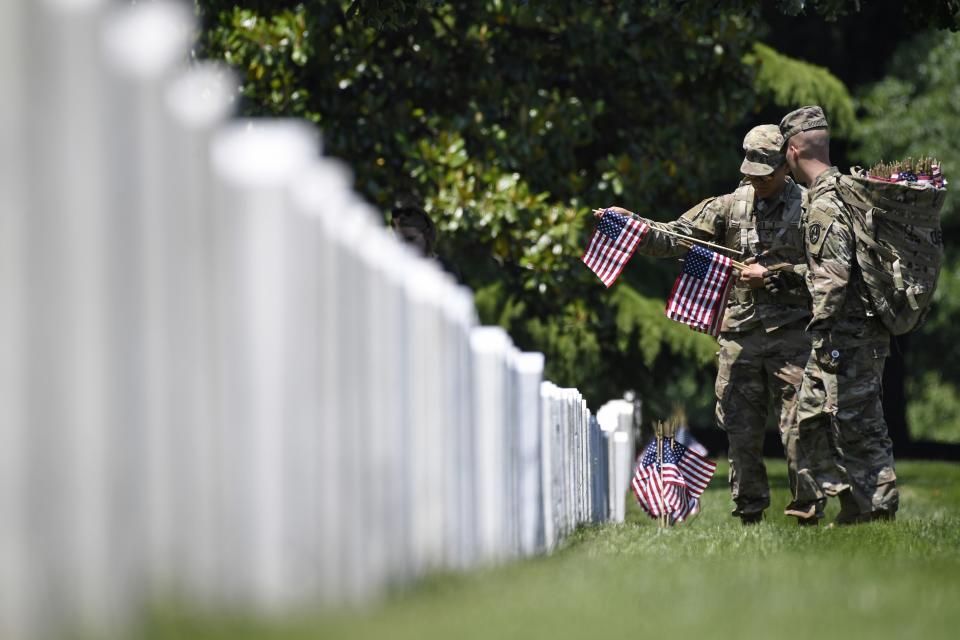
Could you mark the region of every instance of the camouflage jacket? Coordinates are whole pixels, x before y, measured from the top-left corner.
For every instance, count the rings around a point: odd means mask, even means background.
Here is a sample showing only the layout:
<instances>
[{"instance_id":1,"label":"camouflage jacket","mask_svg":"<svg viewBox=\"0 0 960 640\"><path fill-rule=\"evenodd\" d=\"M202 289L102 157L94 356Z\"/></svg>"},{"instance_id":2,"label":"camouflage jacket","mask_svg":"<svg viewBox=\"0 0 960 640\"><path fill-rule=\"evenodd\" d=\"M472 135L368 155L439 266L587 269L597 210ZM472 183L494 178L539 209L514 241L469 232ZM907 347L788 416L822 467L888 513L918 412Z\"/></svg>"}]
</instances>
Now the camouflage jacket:
<instances>
[{"instance_id":1,"label":"camouflage jacket","mask_svg":"<svg viewBox=\"0 0 960 640\"><path fill-rule=\"evenodd\" d=\"M816 178L807 194L808 202L805 213L805 244L808 263L807 284L812 297L812 317L808 329L814 336L814 346L819 346L822 338L829 337L834 344L881 342L889 340L889 334L878 319L872 314L856 257L856 243L851 213L836 192L836 178L841 174L836 167L832 167Z\"/></svg>"},{"instance_id":2,"label":"camouflage jacket","mask_svg":"<svg viewBox=\"0 0 960 640\"><path fill-rule=\"evenodd\" d=\"M789 179L779 196L769 202L755 198L753 187L745 183L732 193L705 200L686 212L678 219L669 223L655 222L633 215L652 225L636 252L655 257L683 256L687 250L672 237L655 231L663 229L691 236L738 250L741 261L754 256L763 265L790 263L799 275L804 276L806 272L801 221L804 189ZM775 295L769 293L764 289L752 289L738 283L731 292L721 328L725 332L742 332L761 327L768 332L810 317L808 292L799 280L795 285Z\"/></svg>"}]
</instances>

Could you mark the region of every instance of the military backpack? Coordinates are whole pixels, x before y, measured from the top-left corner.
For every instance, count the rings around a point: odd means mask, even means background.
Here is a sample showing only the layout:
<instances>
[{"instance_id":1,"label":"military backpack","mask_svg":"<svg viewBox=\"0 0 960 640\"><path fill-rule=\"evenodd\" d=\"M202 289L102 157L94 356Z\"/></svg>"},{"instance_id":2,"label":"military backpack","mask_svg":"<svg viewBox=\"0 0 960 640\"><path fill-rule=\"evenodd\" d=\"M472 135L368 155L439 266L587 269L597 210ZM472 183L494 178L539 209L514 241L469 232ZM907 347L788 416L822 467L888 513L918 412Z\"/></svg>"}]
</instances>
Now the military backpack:
<instances>
[{"instance_id":1,"label":"military backpack","mask_svg":"<svg viewBox=\"0 0 960 640\"><path fill-rule=\"evenodd\" d=\"M856 237L856 255L863 277L867 294L874 312L893 335L900 335L917 328L926 317L936 286L943 259L943 245L939 213L946 197L946 189L915 182L886 182L869 179L862 169L854 167L849 174L837 177L837 193L853 214L853 226Z\"/></svg>"}]
</instances>

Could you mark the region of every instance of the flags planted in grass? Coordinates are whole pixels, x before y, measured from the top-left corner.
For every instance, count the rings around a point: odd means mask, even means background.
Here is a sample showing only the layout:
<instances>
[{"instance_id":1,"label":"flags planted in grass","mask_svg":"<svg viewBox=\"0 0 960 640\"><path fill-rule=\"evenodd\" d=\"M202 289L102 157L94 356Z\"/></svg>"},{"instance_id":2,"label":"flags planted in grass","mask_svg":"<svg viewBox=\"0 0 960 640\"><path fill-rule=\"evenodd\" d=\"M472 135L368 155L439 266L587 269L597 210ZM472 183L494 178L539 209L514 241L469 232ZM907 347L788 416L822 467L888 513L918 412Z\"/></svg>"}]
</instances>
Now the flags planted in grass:
<instances>
[{"instance_id":1,"label":"flags planted in grass","mask_svg":"<svg viewBox=\"0 0 960 640\"><path fill-rule=\"evenodd\" d=\"M667 514L671 523L682 522L699 512L699 499L711 479L716 468L716 463L676 442L673 438L663 438L662 463L658 463L658 443L655 439L647 445L637 467L632 483L632 489L641 507L654 519Z\"/></svg>"},{"instance_id":2,"label":"flags planted in grass","mask_svg":"<svg viewBox=\"0 0 960 640\"><path fill-rule=\"evenodd\" d=\"M695 439L688 428L681 427L678 428L674 437L677 443L681 444L689 450L701 455L701 457L707 456L707 449Z\"/></svg>"},{"instance_id":3,"label":"flags planted in grass","mask_svg":"<svg viewBox=\"0 0 960 640\"><path fill-rule=\"evenodd\" d=\"M733 282L733 266L730 258L700 246L692 246L684 259L683 266L667 301L666 310L667 317L688 325L696 330L716 336L719 332L729 292Z\"/></svg>"},{"instance_id":4,"label":"flags planted in grass","mask_svg":"<svg viewBox=\"0 0 960 640\"><path fill-rule=\"evenodd\" d=\"M650 229L648 224L619 214L609 208L603 214L584 254L581 259L600 279L609 288L617 279L639 243Z\"/></svg>"}]
</instances>

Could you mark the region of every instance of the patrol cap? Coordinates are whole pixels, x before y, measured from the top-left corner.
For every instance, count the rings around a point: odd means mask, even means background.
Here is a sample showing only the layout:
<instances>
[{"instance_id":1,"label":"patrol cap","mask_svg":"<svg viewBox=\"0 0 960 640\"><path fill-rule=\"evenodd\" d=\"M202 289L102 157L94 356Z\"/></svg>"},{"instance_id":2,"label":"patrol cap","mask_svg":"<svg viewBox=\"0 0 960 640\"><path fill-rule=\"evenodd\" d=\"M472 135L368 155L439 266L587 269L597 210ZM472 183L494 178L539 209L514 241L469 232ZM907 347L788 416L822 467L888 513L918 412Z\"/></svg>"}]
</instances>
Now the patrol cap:
<instances>
[{"instance_id":1,"label":"patrol cap","mask_svg":"<svg viewBox=\"0 0 960 640\"><path fill-rule=\"evenodd\" d=\"M787 114L780 122L779 129L783 137L784 143L792 136L805 131L822 128L829 128L827 120L821 107L814 105L801 107Z\"/></svg>"},{"instance_id":2,"label":"patrol cap","mask_svg":"<svg viewBox=\"0 0 960 640\"><path fill-rule=\"evenodd\" d=\"M771 174L786 160L781 152L783 144L783 138L777 125L767 124L755 127L748 132L743 141L743 148L745 155L740 171L745 175L756 176L762 176Z\"/></svg>"}]
</instances>

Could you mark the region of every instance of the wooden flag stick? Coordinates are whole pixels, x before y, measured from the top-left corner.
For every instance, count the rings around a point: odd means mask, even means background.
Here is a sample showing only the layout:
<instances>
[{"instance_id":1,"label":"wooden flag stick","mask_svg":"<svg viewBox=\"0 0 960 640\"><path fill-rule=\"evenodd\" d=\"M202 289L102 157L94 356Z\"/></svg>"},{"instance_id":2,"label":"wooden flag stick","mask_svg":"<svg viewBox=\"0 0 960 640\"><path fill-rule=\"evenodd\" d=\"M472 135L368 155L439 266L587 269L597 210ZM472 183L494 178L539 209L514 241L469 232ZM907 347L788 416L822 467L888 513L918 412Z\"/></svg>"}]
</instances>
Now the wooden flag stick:
<instances>
[{"instance_id":1,"label":"wooden flag stick","mask_svg":"<svg viewBox=\"0 0 960 640\"><path fill-rule=\"evenodd\" d=\"M702 240L687 235L657 227L650 227L654 231L678 238L681 244L688 247L692 246L696 244L712 248L716 250L734 254L739 254L738 250L732 248ZM744 263L731 259L732 266L739 271L743 271L746 266ZM594 209L594 213L606 211L603 209Z\"/></svg>"},{"instance_id":2,"label":"wooden flag stick","mask_svg":"<svg viewBox=\"0 0 960 640\"><path fill-rule=\"evenodd\" d=\"M687 240L684 235L679 241L681 245L689 247L693 247L694 243L709 244L701 241L695 240ZM744 263L731 259L731 263L734 269L741 272L748 266Z\"/></svg>"},{"instance_id":3,"label":"wooden flag stick","mask_svg":"<svg viewBox=\"0 0 960 640\"><path fill-rule=\"evenodd\" d=\"M698 239L694 237L660 228L653 228L653 230L679 239L688 243L694 243L705 246L728 253L739 254L739 250L734 249L721 245Z\"/></svg>"},{"instance_id":4,"label":"wooden flag stick","mask_svg":"<svg viewBox=\"0 0 960 640\"><path fill-rule=\"evenodd\" d=\"M663 421L658 421L655 426L655 431L657 439L657 457L658 473L660 480L662 509L658 522L661 529L667 526L666 501L665 490L663 483L662 464L663 464L664 426Z\"/></svg>"},{"instance_id":5,"label":"wooden flag stick","mask_svg":"<svg viewBox=\"0 0 960 640\"><path fill-rule=\"evenodd\" d=\"M721 251L735 254L739 254L739 250L702 240L680 233L657 227L651 227L652 230L661 233L713 248ZM604 209L593 209L594 214L595 213L607 211Z\"/></svg>"}]
</instances>

